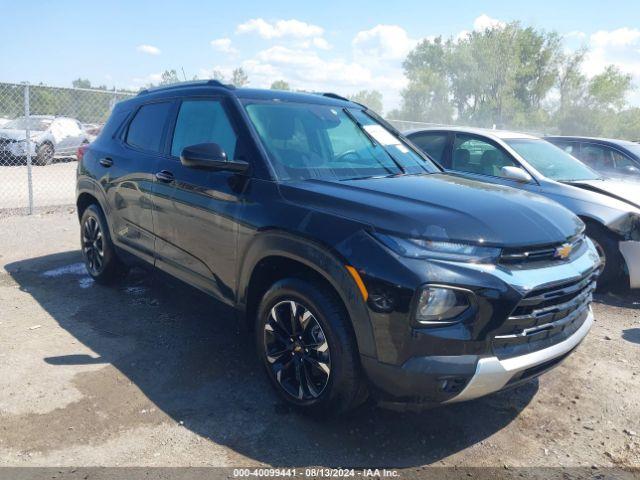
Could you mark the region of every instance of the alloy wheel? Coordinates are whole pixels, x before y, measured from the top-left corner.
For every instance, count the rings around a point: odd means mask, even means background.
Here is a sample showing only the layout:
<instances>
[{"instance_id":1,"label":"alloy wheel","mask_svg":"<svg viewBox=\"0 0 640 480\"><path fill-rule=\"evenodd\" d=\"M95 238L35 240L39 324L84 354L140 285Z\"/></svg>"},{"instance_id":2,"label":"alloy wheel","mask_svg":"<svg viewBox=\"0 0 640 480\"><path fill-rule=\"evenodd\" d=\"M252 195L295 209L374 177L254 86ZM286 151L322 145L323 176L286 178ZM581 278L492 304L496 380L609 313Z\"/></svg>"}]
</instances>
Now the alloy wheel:
<instances>
[{"instance_id":1,"label":"alloy wheel","mask_svg":"<svg viewBox=\"0 0 640 480\"><path fill-rule=\"evenodd\" d=\"M298 302L291 300L285 300L278 303L271 309L264 325L264 344L267 364L276 381L286 393L298 401L311 401L317 399L323 392L328 384L331 372L331 363L329 347L325 334L319 322L310 310Z\"/></svg>"},{"instance_id":2,"label":"alloy wheel","mask_svg":"<svg viewBox=\"0 0 640 480\"><path fill-rule=\"evenodd\" d=\"M83 253L88 270L93 275L99 275L103 269L104 263L104 241L102 232L98 220L92 216L87 217L83 226L83 237L82 239Z\"/></svg>"}]
</instances>

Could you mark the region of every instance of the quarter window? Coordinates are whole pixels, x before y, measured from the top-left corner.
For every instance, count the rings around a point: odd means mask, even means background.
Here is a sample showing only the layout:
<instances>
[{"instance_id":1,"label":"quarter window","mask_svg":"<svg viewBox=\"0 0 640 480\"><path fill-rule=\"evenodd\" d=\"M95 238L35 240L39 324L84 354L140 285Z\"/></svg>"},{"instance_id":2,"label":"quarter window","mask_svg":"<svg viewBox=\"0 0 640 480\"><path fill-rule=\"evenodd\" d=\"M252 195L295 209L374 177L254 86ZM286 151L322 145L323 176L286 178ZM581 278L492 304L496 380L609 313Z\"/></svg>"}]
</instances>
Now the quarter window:
<instances>
[{"instance_id":1,"label":"quarter window","mask_svg":"<svg viewBox=\"0 0 640 480\"><path fill-rule=\"evenodd\" d=\"M221 102L217 100L187 100L182 102L175 127L171 150L173 156L179 157L183 149L188 146L204 143L215 143L221 146L229 159L235 158L237 138Z\"/></svg>"},{"instance_id":2,"label":"quarter window","mask_svg":"<svg viewBox=\"0 0 640 480\"><path fill-rule=\"evenodd\" d=\"M163 130L172 104L166 102L143 105L137 112L129 126L126 142L130 145L139 149L154 153L160 153L162 149Z\"/></svg>"},{"instance_id":3,"label":"quarter window","mask_svg":"<svg viewBox=\"0 0 640 480\"><path fill-rule=\"evenodd\" d=\"M456 137L453 150L452 165L453 170L498 177L502 176L502 168L506 166L518 166L507 155L507 154L496 146L488 142L476 137L459 133Z\"/></svg>"}]
</instances>

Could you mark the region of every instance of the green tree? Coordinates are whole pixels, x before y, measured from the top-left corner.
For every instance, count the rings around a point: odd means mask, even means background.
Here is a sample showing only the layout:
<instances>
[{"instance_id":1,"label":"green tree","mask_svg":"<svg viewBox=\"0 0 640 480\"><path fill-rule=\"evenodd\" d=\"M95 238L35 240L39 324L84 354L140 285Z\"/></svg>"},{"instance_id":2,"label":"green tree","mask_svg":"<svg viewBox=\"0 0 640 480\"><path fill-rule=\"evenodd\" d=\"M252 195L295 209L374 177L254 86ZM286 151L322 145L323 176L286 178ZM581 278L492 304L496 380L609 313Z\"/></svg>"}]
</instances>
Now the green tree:
<instances>
[{"instance_id":1,"label":"green tree","mask_svg":"<svg viewBox=\"0 0 640 480\"><path fill-rule=\"evenodd\" d=\"M180 80L175 69L171 69L173 70L166 70L161 74L161 78L160 85L167 85L176 83L180 82Z\"/></svg>"},{"instance_id":2,"label":"green tree","mask_svg":"<svg viewBox=\"0 0 640 480\"><path fill-rule=\"evenodd\" d=\"M270 89L277 90L283 90L287 91L291 90L289 83L284 80L276 80L271 84Z\"/></svg>"},{"instance_id":3,"label":"green tree","mask_svg":"<svg viewBox=\"0 0 640 480\"><path fill-rule=\"evenodd\" d=\"M72 81L72 86L75 88L84 88L88 89L92 88L91 82L87 79L78 78L78 79Z\"/></svg>"},{"instance_id":4,"label":"green tree","mask_svg":"<svg viewBox=\"0 0 640 480\"><path fill-rule=\"evenodd\" d=\"M348 98L353 101L361 104L374 111L378 113L382 113L383 107L383 97L382 93L376 90L362 90L352 95Z\"/></svg>"},{"instance_id":5,"label":"green tree","mask_svg":"<svg viewBox=\"0 0 640 480\"><path fill-rule=\"evenodd\" d=\"M237 87L242 87L248 84L249 81L246 73L241 67L237 67L239 68L234 69L232 73L231 83Z\"/></svg>"}]
</instances>

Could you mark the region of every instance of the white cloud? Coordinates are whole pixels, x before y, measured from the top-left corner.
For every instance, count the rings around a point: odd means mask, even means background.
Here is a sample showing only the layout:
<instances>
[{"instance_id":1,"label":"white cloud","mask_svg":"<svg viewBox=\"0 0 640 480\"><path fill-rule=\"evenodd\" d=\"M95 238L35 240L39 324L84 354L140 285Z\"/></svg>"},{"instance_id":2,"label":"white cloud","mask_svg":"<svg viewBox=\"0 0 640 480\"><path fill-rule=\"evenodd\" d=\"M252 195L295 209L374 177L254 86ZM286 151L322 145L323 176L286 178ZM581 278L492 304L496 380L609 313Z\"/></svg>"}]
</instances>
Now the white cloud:
<instances>
[{"instance_id":1,"label":"white cloud","mask_svg":"<svg viewBox=\"0 0 640 480\"><path fill-rule=\"evenodd\" d=\"M139 52L151 55L159 55L162 51L157 47L151 45L143 44L142 44L137 46L136 50Z\"/></svg>"},{"instance_id":2,"label":"white cloud","mask_svg":"<svg viewBox=\"0 0 640 480\"><path fill-rule=\"evenodd\" d=\"M499 28L503 28L506 24L506 23L497 19L490 17L486 14L482 14L475 19L473 25L474 30L479 31L483 31L487 29Z\"/></svg>"},{"instance_id":3,"label":"white cloud","mask_svg":"<svg viewBox=\"0 0 640 480\"><path fill-rule=\"evenodd\" d=\"M382 59L387 60L404 60L407 54L416 44L417 40L411 39L405 29L396 25L386 25L380 24L368 30L358 32L352 42L356 56L366 56L378 60Z\"/></svg>"},{"instance_id":4,"label":"white cloud","mask_svg":"<svg viewBox=\"0 0 640 480\"><path fill-rule=\"evenodd\" d=\"M601 30L591 35L591 42L594 47L622 47L629 46L640 43L640 30L636 29L631 29L627 27L623 27L615 30L609 31Z\"/></svg>"},{"instance_id":5,"label":"white cloud","mask_svg":"<svg viewBox=\"0 0 640 480\"><path fill-rule=\"evenodd\" d=\"M307 38L320 37L324 34L324 29L316 25L311 24L294 19L286 20L280 20L270 23L261 18L255 18L241 24L236 28L236 33L241 34L252 33L256 33L263 38L267 39L271 39L287 37L296 38Z\"/></svg>"},{"instance_id":6,"label":"white cloud","mask_svg":"<svg viewBox=\"0 0 640 480\"><path fill-rule=\"evenodd\" d=\"M227 38L221 38L210 41L210 44L214 50L227 54L231 55L235 55L239 52L232 45L231 39Z\"/></svg>"}]
</instances>

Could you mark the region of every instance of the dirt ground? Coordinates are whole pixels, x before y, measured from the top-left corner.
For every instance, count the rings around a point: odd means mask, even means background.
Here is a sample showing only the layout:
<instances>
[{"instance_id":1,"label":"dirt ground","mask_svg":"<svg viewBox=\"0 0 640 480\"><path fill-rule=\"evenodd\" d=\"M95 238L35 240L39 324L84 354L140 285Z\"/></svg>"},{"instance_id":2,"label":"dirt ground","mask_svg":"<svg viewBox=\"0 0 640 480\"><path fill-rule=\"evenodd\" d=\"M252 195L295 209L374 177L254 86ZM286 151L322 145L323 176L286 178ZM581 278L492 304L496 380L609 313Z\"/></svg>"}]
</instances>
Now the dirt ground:
<instances>
[{"instance_id":1,"label":"dirt ground","mask_svg":"<svg viewBox=\"0 0 640 480\"><path fill-rule=\"evenodd\" d=\"M119 288L107 288L94 284L84 271L78 249L78 226L75 214L69 211L23 217L0 218L0 466L307 466L386 466L415 470L426 465L515 467L528 466L640 467L640 294L598 297L594 307L597 321L584 343L563 364L530 385L475 401L418 413L400 413L367 406L340 420L319 422L295 414L280 404L258 367L251 345L235 325L232 312L199 292L157 273L133 272Z\"/></svg>"}]
</instances>

